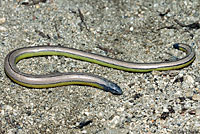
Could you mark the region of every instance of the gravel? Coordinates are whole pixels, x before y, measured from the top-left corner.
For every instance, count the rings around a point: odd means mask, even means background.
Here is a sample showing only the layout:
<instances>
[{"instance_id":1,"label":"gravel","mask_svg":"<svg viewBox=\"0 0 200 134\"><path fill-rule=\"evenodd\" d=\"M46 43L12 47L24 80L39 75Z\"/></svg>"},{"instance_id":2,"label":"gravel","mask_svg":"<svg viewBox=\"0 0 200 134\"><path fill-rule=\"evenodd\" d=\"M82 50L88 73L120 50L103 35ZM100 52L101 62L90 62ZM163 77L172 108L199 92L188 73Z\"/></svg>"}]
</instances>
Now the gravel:
<instances>
[{"instance_id":1,"label":"gravel","mask_svg":"<svg viewBox=\"0 0 200 134\"><path fill-rule=\"evenodd\" d=\"M32 133L59 133L84 134L88 133L107 134L164 133L200 133L200 68L199 64L200 58L199 36L200 4L200 0L185 0L181 1L161 0L136 1L132 0L94 0L90 1L78 0L46 0L16 0L12 1L6 0L0 0L0 60L1 64L0 69L0 133L11 134L15 133L19 134ZM179 42L190 44L195 49L197 58L191 65L180 70L164 71L161 72L155 71L148 73L131 73L100 66L81 61L74 60L64 57L51 56L47 57L40 57L22 60L17 64L20 70L26 73L37 74L42 74L60 72L83 72L92 73L106 78L118 84L123 89L123 95L117 96L111 94L95 88L84 86L68 86L45 89L30 89L19 85L13 82L5 75L3 65L6 54L13 49L30 46L53 45L59 45L78 49L127 61L140 62L150 62L172 60L183 57L185 54L172 48L172 44ZM193 28L190 24L197 24Z\"/></svg>"}]
</instances>

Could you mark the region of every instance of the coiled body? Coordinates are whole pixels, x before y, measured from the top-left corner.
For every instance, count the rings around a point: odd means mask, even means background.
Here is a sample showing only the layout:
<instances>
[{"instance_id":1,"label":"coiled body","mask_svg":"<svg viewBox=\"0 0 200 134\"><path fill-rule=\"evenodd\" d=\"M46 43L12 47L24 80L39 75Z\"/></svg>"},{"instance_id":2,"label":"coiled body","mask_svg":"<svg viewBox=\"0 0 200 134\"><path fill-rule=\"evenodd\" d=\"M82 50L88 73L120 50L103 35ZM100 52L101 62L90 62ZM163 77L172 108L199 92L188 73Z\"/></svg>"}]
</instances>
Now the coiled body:
<instances>
[{"instance_id":1,"label":"coiled body","mask_svg":"<svg viewBox=\"0 0 200 134\"><path fill-rule=\"evenodd\" d=\"M34 75L26 74L20 71L16 66L17 62L25 58L28 58L38 56L56 55L69 57L70 58L86 61L108 67L131 72L149 72L155 70L169 70L182 68L189 65L194 61L195 57L195 53L193 49L188 45L184 44L180 44L176 43L178 44L174 44L174 48L183 51L185 51L187 55L183 58L176 61L167 62L145 63L138 63L128 62L122 61L115 59L94 54L70 48L65 47L53 46L39 46L23 48L20 48L12 51L6 56L4 65L5 71L9 78L15 82L19 84L27 87L38 88L46 88L59 86L76 84L81 85L87 85L99 88L112 93L120 95L122 91L118 85L104 78L95 75L82 73L76 73L78 72L71 73L40 75Z\"/></svg>"}]
</instances>

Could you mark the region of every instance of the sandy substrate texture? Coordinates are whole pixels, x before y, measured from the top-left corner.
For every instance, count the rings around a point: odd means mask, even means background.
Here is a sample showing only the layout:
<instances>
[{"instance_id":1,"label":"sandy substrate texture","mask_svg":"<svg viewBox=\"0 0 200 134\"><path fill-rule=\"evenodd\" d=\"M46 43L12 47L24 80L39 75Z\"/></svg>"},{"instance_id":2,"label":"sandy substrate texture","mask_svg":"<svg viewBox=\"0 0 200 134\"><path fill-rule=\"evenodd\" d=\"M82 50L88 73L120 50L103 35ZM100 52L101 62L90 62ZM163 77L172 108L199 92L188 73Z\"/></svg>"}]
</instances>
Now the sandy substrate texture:
<instances>
[{"instance_id":1,"label":"sandy substrate texture","mask_svg":"<svg viewBox=\"0 0 200 134\"><path fill-rule=\"evenodd\" d=\"M48 133L65 133L76 134L83 133L109 134L160 133L182 133L193 134L200 133L200 76L199 57L200 27L199 23L200 17L200 0L186 0L179 2L168 0L149 0L145 2L137 0L93 0L89 1L79 0L75 0L25 1L9 1L1 0L0 15L0 127L0 134ZM127 61L140 62L171 61L184 56L184 53L172 48L172 44L178 42L187 43L195 49L197 58L191 65L180 70L164 71L161 72L155 71L148 73L130 73L63 57L52 56L27 59L21 61L17 64L19 69L23 72L30 74L42 74L60 72L83 72L92 73L96 75L102 76L118 84L123 89L123 95L117 96L111 94L95 88L84 86L68 86L46 89L32 89L21 86L11 81L4 73L4 59L9 51L18 48L31 46L54 45L59 45L74 48Z\"/></svg>"}]
</instances>

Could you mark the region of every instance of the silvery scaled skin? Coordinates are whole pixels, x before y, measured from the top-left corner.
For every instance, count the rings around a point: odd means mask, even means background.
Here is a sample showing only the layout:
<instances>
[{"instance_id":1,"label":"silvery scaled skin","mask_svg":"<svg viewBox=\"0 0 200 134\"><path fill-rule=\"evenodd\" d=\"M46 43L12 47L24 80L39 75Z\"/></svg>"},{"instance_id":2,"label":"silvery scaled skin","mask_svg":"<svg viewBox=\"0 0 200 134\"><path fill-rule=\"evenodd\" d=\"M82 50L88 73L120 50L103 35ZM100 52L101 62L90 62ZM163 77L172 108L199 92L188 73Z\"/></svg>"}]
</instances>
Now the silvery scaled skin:
<instances>
[{"instance_id":1,"label":"silvery scaled skin","mask_svg":"<svg viewBox=\"0 0 200 134\"><path fill-rule=\"evenodd\" d=\"M10 52L6 57L4 62L4 66L6 74L15 82L21 85L34 88L44 88L60 86L76 84L93 86L118 95L122 94L122 91L118 85L106 79L92 74L80 73L68 73L60 74L36 75L32 75L23 73L16 67L16 63L21 59L33 57L38 56L55 55L59 55L90 62L109 67L121 70L132 72L149 72L154 70L158 70L160 71L165 70L178 69L187 66L192 63L195 59L195 53L193 49L187 44L178 43L174 44L174 48L184 51L188 54L179 60L166 62L146 63L141 63L127 62L98 55L70 48L57 46L39 46L23 48L17 49Z\"/></svg>"}]
</instances>

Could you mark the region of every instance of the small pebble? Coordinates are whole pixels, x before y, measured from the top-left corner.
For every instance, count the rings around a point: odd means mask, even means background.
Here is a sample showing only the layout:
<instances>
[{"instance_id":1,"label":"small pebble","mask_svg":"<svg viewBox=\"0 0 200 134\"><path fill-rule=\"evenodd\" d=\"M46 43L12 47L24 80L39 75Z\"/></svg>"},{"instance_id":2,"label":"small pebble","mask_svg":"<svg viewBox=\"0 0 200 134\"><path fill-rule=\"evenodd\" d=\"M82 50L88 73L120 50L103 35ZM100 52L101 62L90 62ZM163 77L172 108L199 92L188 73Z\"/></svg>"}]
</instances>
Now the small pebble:
<instances>
[{"instance_id":1,"label":"small pebble","mask_svg":"<svg viewBox=\"0 0 200 134\"><path fill-rule=\"evenodd\" d=\"M194 94L192 97L193 100L195 100L199 101L200 99L200 95L198 94Z\"/></svg>"},{"instance_id":2,"label":"small pebble","mask_svg":"<svg viewBox=\"0 0 200 134\"><path fill-rule=\"evenodd\" d=\"M200 116L200 108L197 108L196 111L196 115L199 116Z\"/></svg>"},{"instance_id":3,"label":"small pebble","mask_svg":"<svg viewBox=\"0 0 200 134\"><path fill-rule=\"evenodd\" d=\"M130 27L130 31L133 31L135 29L132 27Z\"/></svg>"},{"instance_id":4,"label":"small pebble","mask_svg":"<svg viewBox=\"0 0 200 134\"><path fill-rule=\"evenodd\" d=\"M190 89L186 91L185 95L186 97L190 97L194 94L193 93Z\"/></svg>"},{"instance_id":5,"label":"small pebble","mask_svg":"<svg viewBox=\"0 0 200 134\"><path fill-rule=\"evenodd\" d=\"M120 117L119 116L115 116L110 122L112 128L113 128L117 125L115 124L118 124L120 120Z\"/></svg>"},{"instance_id":6,"label":"small pebble","mask_svg":"<svg viewBox=\"0 0 200 134\"><path fill-rule=\"evenodd\" d=\"M82 133L85 134L88 132L85 130L83 130Z\"/></svg>"},{"instance_id":7,"label":"small pebble","mask_svg":"<svg viewBox=\"0 0 200 134\"><path fill-rule=\"evenodd\" d=\"M2 24L6 22L6 19L4 18L0 18L0 24Z\"/></svg>"},{"instance_id":8,"label":"small pebble","mask_svg":"<svg viewBox=\"0 0 200 134\"><path fill-rule=\"evenodd\" d=\"M38 3L36 6L36 9L39 9L40 7L40 5Z\"/></svg>"},{"instance_id":9,"label":"small pebble","mask_svg":"<svg viewBox=\"0 0 200 134\"><path fill-rule=\"evenodd\" d=\"M166 107L168 106L164 106L163 111L164 112L169 112L168 108Z\"/></svg>"},{"instance_id":10,"label":"small pebble","mask_svg":"<svg viewBox=\"0 0 200 134\"><path fill-rule=\"evenodd\" d=\"M188 75L186 75L186 82L189 84L193 84L195 82L192 76Z\"/></svg>"},{"instance_id":11,"label":"small pebble","mask_svg":"<svg viewBox=\"0 0 200 134\"><path fill-rule=\"evenodd\" d=\"M4 32L7 31L7 28L6 28L2 26L0 26L0 32Z\"/></svg>"},{"instance_id":12,"label":"small pebble","mask_svg":"<svg viewBox=\"0 0 200 134\"><path fill-rule=\"evenodd\" d=\"M9 105L6 105L2 108L7 111L12 111L13 108Z\"/></svg>"}]
</instances>

